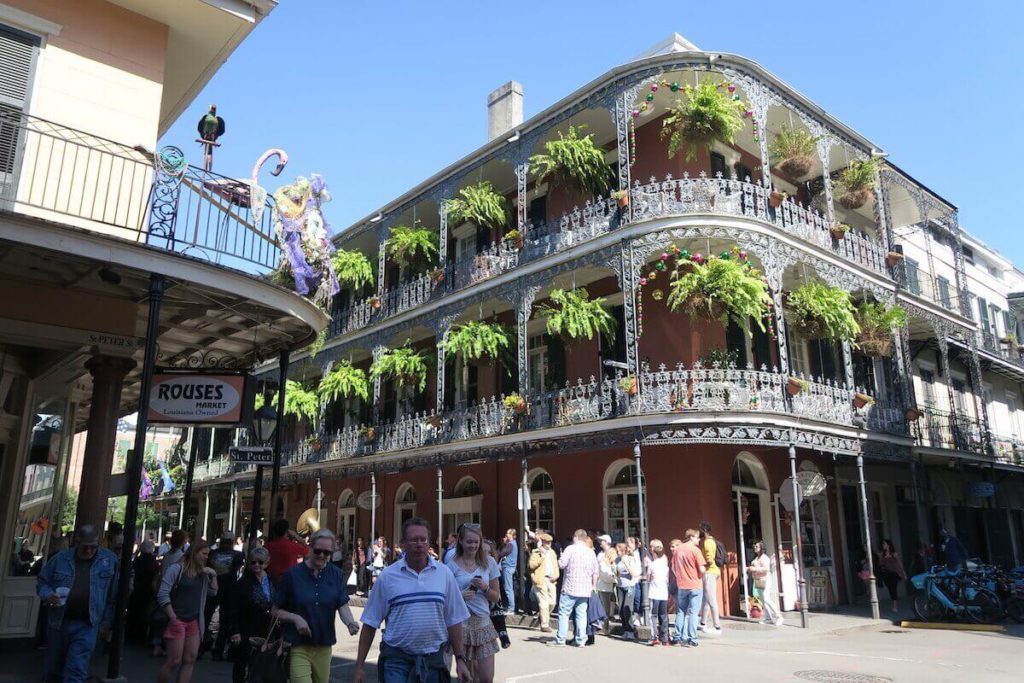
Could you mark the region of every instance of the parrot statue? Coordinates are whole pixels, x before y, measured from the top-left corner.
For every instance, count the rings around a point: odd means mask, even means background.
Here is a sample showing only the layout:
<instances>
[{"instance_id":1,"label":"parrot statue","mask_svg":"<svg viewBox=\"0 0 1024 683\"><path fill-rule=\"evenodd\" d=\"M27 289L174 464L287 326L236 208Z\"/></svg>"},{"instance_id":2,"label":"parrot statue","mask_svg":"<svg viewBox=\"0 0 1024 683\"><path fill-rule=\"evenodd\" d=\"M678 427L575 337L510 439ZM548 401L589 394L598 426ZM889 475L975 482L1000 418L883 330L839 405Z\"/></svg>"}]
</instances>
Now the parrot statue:
<instances>
[{"instance_id":1,"label":"parrot statue","mask_svg":"<svg viewBox=\"0 0 1024 683\"><path fill-rule=\"evenodd\" d=\"M174 491L176 487L168 472L168 471L164 462L160 461L158 464L160 470L163 487L162 493L166 494Z\"/></svg>"},{"instance_id":2,"label":"parrot statue","mask_svg":"<svg viewBox=\"0 0 1024 683\"><path fill-rule=\"evenodd\" d=\"M225 123L223 118L217 115L216 105L213 104L205 115L200 120L198 124L197 129L201 139L205 141L214 142L225 133Z\"/></svg>"}]
</instances>

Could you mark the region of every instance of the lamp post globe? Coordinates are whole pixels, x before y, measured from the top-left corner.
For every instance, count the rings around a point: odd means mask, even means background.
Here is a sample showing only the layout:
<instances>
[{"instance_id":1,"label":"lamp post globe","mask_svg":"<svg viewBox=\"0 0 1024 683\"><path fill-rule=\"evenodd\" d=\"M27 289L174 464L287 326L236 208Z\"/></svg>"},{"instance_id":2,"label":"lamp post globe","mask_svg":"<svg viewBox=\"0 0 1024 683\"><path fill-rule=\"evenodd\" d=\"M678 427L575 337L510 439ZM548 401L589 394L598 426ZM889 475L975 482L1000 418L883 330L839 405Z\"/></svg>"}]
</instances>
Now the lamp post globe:
<instances>
[{"instance_id":1,"label":"lamp post globe","mask_svg":"<svg viewBox=\"0 0 1024 683\"><path fill-rule=\"evenodd\" d=\"M270 404L265 404L253 413L252 423L251 427L253 435L258 443L263 444L270 442L273 437L277 424L278 417L275 409Z\"/></svg>"}]
</instances>

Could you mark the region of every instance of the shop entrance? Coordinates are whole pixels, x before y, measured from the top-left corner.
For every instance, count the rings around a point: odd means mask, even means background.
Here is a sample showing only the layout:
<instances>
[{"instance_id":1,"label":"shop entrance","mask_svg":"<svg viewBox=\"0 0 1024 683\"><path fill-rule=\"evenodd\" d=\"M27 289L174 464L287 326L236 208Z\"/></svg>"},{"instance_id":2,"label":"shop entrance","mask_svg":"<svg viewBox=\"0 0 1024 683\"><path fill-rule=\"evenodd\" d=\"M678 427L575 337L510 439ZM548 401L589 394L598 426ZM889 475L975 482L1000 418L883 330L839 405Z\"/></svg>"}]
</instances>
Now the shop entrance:
<instances>
[{"instance_id":1,"label":"shop entrance","mask_svg":"<svg viewBox=\"0 0 1024 683\"><path fill-rule=\"evenodd\" d=\"M746 570L753 558L753 543L762 540L770 553L775 553L775 541L771 520L770 495L767 476L761 463L753 454L744 452L739 454L734 462L732 480L734 512L734 539L738 564L739 594L741 609L744 613L746 609L743 596L753 594L753 581Z\"/></svg>"}]
</instances>

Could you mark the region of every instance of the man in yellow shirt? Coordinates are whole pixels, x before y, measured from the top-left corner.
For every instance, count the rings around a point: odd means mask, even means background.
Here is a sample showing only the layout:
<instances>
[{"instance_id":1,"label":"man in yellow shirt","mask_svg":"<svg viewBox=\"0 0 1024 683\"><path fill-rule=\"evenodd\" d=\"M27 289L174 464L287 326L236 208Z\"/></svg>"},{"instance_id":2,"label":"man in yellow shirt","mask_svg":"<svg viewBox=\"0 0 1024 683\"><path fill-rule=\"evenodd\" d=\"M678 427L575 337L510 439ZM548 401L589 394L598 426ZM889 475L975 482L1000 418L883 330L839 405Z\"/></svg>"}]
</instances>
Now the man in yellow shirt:
<instances>
[{"instance_id":1,"label":"man in yellow shirt","mask_svg":"<svg viewBox=\"0 0 1024 683\"><path fill-rule=\"evenodd\" d=\"M721 569L716 562L717 548L717 542L711 534L711 524L705 521L700 523L700 547L705 559L705 572L703 576L703 603L700 614L700 621L698 629L707 633L721 635L719 607L717 598ZM712 614L712 627L705 626L705 616L708 611Z\"/></svg>"}]
</instances>

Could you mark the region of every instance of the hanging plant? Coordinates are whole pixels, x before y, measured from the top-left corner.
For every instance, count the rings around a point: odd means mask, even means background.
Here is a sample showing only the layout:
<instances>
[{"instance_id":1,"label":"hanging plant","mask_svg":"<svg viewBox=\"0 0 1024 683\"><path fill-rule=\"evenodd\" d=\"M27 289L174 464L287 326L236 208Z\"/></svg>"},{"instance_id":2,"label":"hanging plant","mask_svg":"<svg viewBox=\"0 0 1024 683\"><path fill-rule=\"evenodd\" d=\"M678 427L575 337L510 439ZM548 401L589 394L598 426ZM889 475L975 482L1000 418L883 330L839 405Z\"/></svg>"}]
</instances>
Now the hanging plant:
<instances>
[{"instance_id":1,"label":"hanging plant","mask_svg":"<svg viewBox=\"0 0 1024 683\"><path fill-rule=\"evenodd\" d=\"M905 309L899 306L890 306L880 303L864 302L857 308L856 315L857 322L860 327L860 332L857 337L857 344L862 351L869 356L888 357L891 353L893 342L893 330L907 326L907 315Z\"/></svg>"},{"instance_id":2,"label":"hanging plant","mask_svg":"<svg viewBox=\"0 0 1024 683\"><path fill-rule=\"evenodd\" d=\"M705 259L701 254L678 256L677 269L673 272L667 303L673 312L682 308L692 317L718 321L725 326L731 319L750 335L749 322L752 318L761 330L765 330L763 319L770 313L771 301L766 282L760 273L747 262L745 252L727 253Z\"/></svg>"},{"instance_id":3,"label":"hanging plant","mask_svg":"<svg viewBox=\"0 0 1024 683\"><path fill-rule=\"evenodd\" d=\"M814 166L818 138L803 130L784 125L775 136L769 146L769 153L771 161L775 168L794 179L801 179L809 175Z\"/></svg>"},{"instance_id":4,"label":"hanging plant","mask_svg":"<svg viewBox=\"0 0 1024 683\"><path fill-rule=\"evenodd\" d=\"M837 240L842 240L851 229L848 224L836 222L831 225L830 232L833 238Z\"/></svg>"},{"instance_id":5,"label":"hanging plant","mask_svg":"<svg viewBox=\"0 0 1024 683\"><path fill-rule=\"evenodd\" d=\"M525 239L521 232L517 229L513 229L504 234L504 238L511 246L518 250L523 248L525 245Z\"/></svg>"},{"instance_id":6,"label":"hanging plant","mask_svg":"<svg viewBox=\"0 0 1024 683\"><path fill-rule=\"evenodd\" d=\"M591 300L586 288L577 288L570 291L555 289L549 295L549 299L553 305L538 305L538 314L547 319L546 330L548 334L559 336L572 340L583 338L592 339L596 332L606 337L612 337L616 323L615 319L604 307L604 297Z\"/></svg>"},{"instance_id":7,"label":"hanging plant","mask_svg":"<svg viewBox=\"0 0 1024 683\"><path fill-rule=\"evenodd\" d=\"M316 428L319 422L320 412L320 403L316 391L307 388L300 383L292 380L287 380L285 391L284 415L305 418ZM254 410L258 410L266 403L264 393L257 393L255 397ZM271 400L276 409L276 392Z\"/></svg>"},{"instance_id":8,"label":"hanging plant","mask_svg":"<svg viewBox=\"0 0 1024 683\"><path fill-rule=\"evenodd\" d=\"M439 235L425 228L400 225L391 228L386 244L387 248L387 255L394 260L405 265L420 265L432 263L439 253Z\"/></svg>"},{"instance_id":9,"label":"hanging plant","mask_svg":"<svg viewBox=\"0 0 1024 683\"><path fill-rule=\"evenodd\" d=\"M317 390L321 402L325 404L333 401L340 397L350 398L356 396L365 401L369 398L367 375L364 370L354 367L350 361L338 361L332 368L329 373L322 378Z\"/></svg>"},{"instance_id":10,"label":"hanging plant","mask_svg":"<svg viewBox=\"0 0 1024 683\"><path fill-rule=\"evenodd\" d=\"M634 375L628 375L619 379L619 388L628 395L633 396L638 393L638 386L637 377Z\"/></svg>"},{"instance_id":11,"label":"hanging plant","mask_svg":"<svg viewBox=\"0 0 1024 683\"><path fill-rule=\"evenodd\" d=\"M502 195L496 191L490 181L481 181L476 184L468 186L459 191L460 197L452 199L447 202L447 215L451 224L457 225L462 223L469 222L481 227L499 229L507 225L511 217L511 212L508 200Z\"/></svg>"},{"instance_id":12,"label":"hanging plant","mask_svg":"<svg viewBox=\"0 0 1024 683\"><path fill-rule=\"evenodd\" d=\"M835 183L835 192L838 202L847 209L858 209L874 198L874 190L881 165L880 158L872 157L866 160L855 160L845 169L840 174Z\"/></svg>"},{"instance_id":13,"label":"hanging plant","mask_svg":"<svg viewBox=\"0 0 1024 683\"><path fill-rule=\"evenodd\" d=\"M377 359L371 366L369 375L371 379L381 378L394 380L404 384L417 385L420 391L425 390L428 368L424 352L415 351L407 345L399 348L388 350Z\"/></svg>"},{"instance_id":14,"label":"hanging plant","mask_svg":"<svg viewBox=\"0 0 1024 683\"><path fill-rule=\"evenodd\" d=\"M530 169L533 173L536 183L548 182L551 187L568 187L584 194L593 196L606 194L611 185L612 177L610 168L606 162L604 150L594 144L592 134L579 137L579 131L585 129L586 125L569 127L568 136L558 132L559 139L545 142L545 153L533 155L530 159Z\"/></svg>"},{"instance_id":15,"label":"hanging plant","mask_svg":"<svg viewBox=\"0 0 1024 683\"><path fill-rule=\"evenodd\" d=\"M330 256L339 282L357 291L376 282L373 265L369 259L361 252L353 250L338 249Z\"/></svg>"},{"instance_id":16,"label":"hanging plant","mask_svg":"<svg viewBox=\"0 0 1024 683\"><path fill-rule=\"evenodd\" d=\"M747 112L746 106L736 94L730 95L728 84L705 80L694 86L688 85L684 87L685 98L677 99L669 109L669 114L663 122L662 138L669 137L669 157L673 158L681 147L686 147L686 161L694 160L699 147L710 149L713 142L733 143L736 133L744 128L744 117Z\"/></svg>"},{"instance_id":17,"label":"hanging plant","mask_svg":"<svg viewBox=\"0 0 1024 683\"><path fill-rule=\"evenodd\" d=\"M823 338L838 341L854 342L860 332L860 327L856 319L854 307L848 292L837 287L833 287L817 282L808 282L788 294L786 305L792 314L796 328L807 338Z\"/></svg>"},{"instance_id":18,"label":"hanging plant","mask_svg":"<svg viewBox=\"0 0 1024 683\"><path fill-rule=\"evenodd\" d=\"M443 344L446 353L454 355L460 355L466 360L476 360L484 356L496 359L510 348L511 337L505 327L499 324L475 321L470 321L452 328Z\"/></svg>"}]
</instances>

